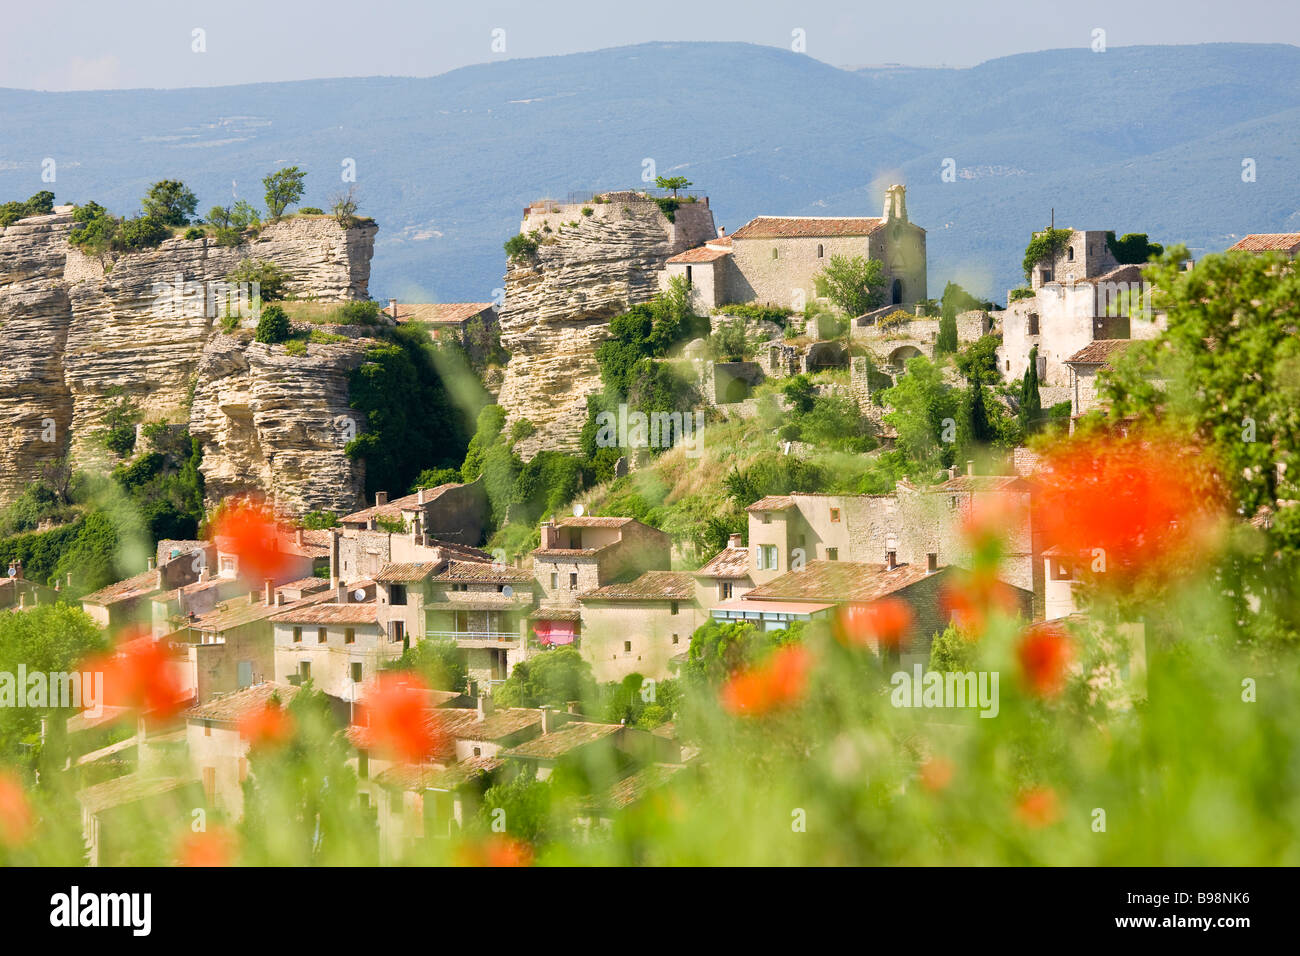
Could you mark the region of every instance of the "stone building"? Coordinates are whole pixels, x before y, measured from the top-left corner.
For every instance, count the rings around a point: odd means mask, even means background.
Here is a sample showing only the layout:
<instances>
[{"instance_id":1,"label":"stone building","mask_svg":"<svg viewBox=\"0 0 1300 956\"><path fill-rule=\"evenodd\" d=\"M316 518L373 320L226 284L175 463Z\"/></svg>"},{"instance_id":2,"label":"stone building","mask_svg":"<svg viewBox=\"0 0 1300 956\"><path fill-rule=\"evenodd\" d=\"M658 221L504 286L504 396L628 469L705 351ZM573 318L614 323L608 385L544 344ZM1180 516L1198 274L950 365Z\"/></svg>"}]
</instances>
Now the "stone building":
<instances>
[{"instance_id":1,"label":"stone building","mask_svg":"<svg viewBox=\"0 0 1300 956\"><path fill-rule=\"evenodd\" d=\"M1283 253L1294 259L1300 252L1300 233L1290 233L1286 234L1251 234L1244 237L1226 251L1244 251L1256 253L1273 252Z\"/></svg>"},{"instance_id":2,"label":"stone building","mask_svg":"<svg viewBox=\"0 0 1300 956\"><path fill-rule=\"evenodd\" d=\"M904 185L893 185L887 189L882 217L810 217L760 216L728 236L723 234L668 259L660 281L664 286L677 275L687 279L694 293L696 308L706 312L730 303L765 303L799 310L816 299L815 277L828 266L833 255L856 256L881 262L884 270L886 305L909 306L927 297L925 230L908 221Z\"/></svg>"},{"instance_id":3,"label":"stone building","mask_svg":"<svg viewBox=\"0 0 1300 956\"><path fill-rule=\"evenodd\" d=\"M691 572L656 570L645 572L630 581L611 583L580 595L582 626L581 653L591 664L597 682L619 681L634 672L654 681L672 677L672 661L687 651L693 633L708 617L696 600L696 580Z\"/></svg>"},{"instance_id":4,"label":"stone building","mask_svg":"<svg viewBox=\"0 0 1300 956\"><path fill-rule=\"evenodd\" d=\"M370 590L360 602L309 603L275 615L273 619L275 682L301 684L311 679L314 687L343 704L354 704L364 684L375 676L383 664L400 656L405 646L380 629L378 607Z\"/></svg>"},{"instance_id":5,"label":"stone building","mask_svg":"<svg viewBox=\"0 0 1300 956\"><path fill-rule=\"evenodd\" d=\"M1111 366L1111 362L1123 354L1133 343L1131 339L1097 340L1069 356L1065 361L1069 376L1069 389L1072 422L1093 410L1102 407L1103 403L1098 392L1098 374Z\"/></svg>"},{"instance_id":6,"label":"stone building","mask_svg":"<svg viewBox=\"0 0 1300 956\"><path fill-rule=\"evenodd\" d=\"M650 570L665 570L669 567L671 542L665 533L628 517L606 517L582 516L544 522L541 527L540 547L532 552L534 576L540 589L543 608L551 606L575 606L581 594L595 590L615 580Z\"/></svg>"}]
</instances>

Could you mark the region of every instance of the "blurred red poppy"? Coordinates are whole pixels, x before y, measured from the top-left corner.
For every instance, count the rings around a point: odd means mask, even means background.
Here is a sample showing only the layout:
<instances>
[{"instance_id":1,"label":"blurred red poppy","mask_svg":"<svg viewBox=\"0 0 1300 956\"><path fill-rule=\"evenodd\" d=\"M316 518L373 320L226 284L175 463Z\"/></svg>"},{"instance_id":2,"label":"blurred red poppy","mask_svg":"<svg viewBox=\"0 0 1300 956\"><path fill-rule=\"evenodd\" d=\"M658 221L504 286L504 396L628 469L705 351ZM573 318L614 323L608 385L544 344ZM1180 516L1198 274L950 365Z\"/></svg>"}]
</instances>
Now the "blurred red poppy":
<instances>
[{"instance_id":1,"label":"blurred red poppy","mask_svg":"<svg viewBox=\"0 0 1300 956\"><path fill-rule=\"evenodd\" d=\"M0 771L0 844L12 847L26 842L33 826L33 815L22 783L16 776L7 771Z\"/></svg>"},{"instance_id":2,"label":"blurred red poppy","mask_svg":"<svg viewBox=\"0 0 1300 956\"><path fill-rule=\"evenodd\" d=\"M236 498L227 501L213 523L212 534L219 550L236 554L238 574L248 584L259 585L267 579L279 580L289 567L290 555L280 547L279 529L270 512L261 502L251 498Z\"/></svg>"},{"instance_id":3,"label":"blurred red poppy","mask_svg":"<svg viewBox=\"0 0 1300 956\"><path fill-rule=\"evenodd\" d=\"M526 867L532 863L532 848L527 842L502 835L494 835L481 842L464 844L457 848L456 857L457 865L475 867Z\"/></svg>"},{"instance_id":4,"label":"blurred red poppy","mask_svg":"<svg viewBox=\"0 0 1300 956\"><path fill-rule=\"evenodd\" d=\"M293 735L293 718L276 700L269 700L262 706L243 714L239 721L239 730L241 737L249 742L252 748L277 746L287 741Z\"/></svg>"},{"instance_id":5,"label":"blurred red poppy","mask_svg":"<svg viewBox=\"0 0 1300 956\"><path fill-rule=\"evenodd\" d=\"M925 789L935 792L945 789L950 783L955 771L953 763L945 757L939 756L932 756L923 761L919 769L920 780Z\"/></svg>"},{"instance_id":6,"label":"blurred red poppy","mask_svg":"<svg viewBox=\"0 0 1300 956\"><path fill-rule=\"evenodd\" d=\"M235 846L235 840L232 834L223 828L215 827L203 832L187 834L181 845L178 862L181 867L229 867L233 861Z\"/></svg>"},{"instance_id":7,"label":"blurred red poppy","mask_svg":"<svg viewBox=\"0 0 1300 956\"><path fill-rule=\"evenodd\" d=\"M867 605L842 606L832 620L832 631L837 640L846 645L869 646L877 648L899 649L906 643L914 618L911 607L901 599L888 597Z\"/></svg>"},{"instance_id":8,"label":"blurred red poppy","mask_svg":"<svg viewBox=\"0 0 1300 956\"><path fill-rule=\"evenodd\" d=\"M735 715L760 716L798 702L805 692L810 661L807 651L800 645L792 644L777 649L761 664L733 675L723 686L720 696L724 708Z\"/></svg>"},{"instance_id":9,"label":"blurred red poppy","mask_svg":"<svg viewBox=\"0 0 1300 956\"><path fill-rule=\"evenodd\" d=\"M1165 434L1135 436L1107 435L1063 441L1043 458L1043 470L1035 476L1034 527L1042 532L1044 549L1054 548L1078 558L1081 573L1098 583L1126 590L1147 579L1162 580L1198 563L1191 559L1205 546L1225 508L1225 497L1213 464L1193 440Z\"/></svg>"},{"instance_id":10,"label":"blurred red poppy","mask_svg":"<svg viewBox=\"0 0 1300 956\"><path fill-rule=\"evenodd\" d=\"M104 676L104 703L109 706L130 708L141 712L150 719L166 720L180 711L189 702L189 696L182 687L178 667L167 644L144 635L124 639L114 649L83 664L83 669L92 672L102 672Z\"/></svg>"},{"instance_id":11,"label":"blurred red poppy","mask_svg":"<svg viewBox=\"0 0 1300 956\"><path fill-rule=\"evenodd\" d=\"M1059 802L1055 791L1049 787L1029 789L1021 795L1016 807L1016 815L1027 827L1038 828L1048 826L1060 819Z\"/></svg>"},{"instance_id":12,"label":"blurred red poppy","mask_svg":"<svg viewBox=\"0 0 1300 956\"><path fill-rule=\"evenodd\" d=\"M1026 629L1022 634L1017 649L1017 656L1025 685L1031 693L1044 697L1054 696L1060 693L1064 686L1068 666L1072 656L1071 640L1067 632L1060 626L1049 623L1036 625Z\"/></svg>"},{"instance_id":13,"label":"blurred red poppy","mask_svg":"<svg viewBox=\"0 0 1300 956\"><path fill-rule=\"evenodd\" d=\"M1015 594L1010 586L998 579L994 569L982 569L973 571L955 571L940 592L940 604L944 612L968 638L976 639L986 631L989 617L994 614L1011 615L1018 609Z\"/></svg>"},{"instance_id":14,"label":"blurred red poppy","mask_svg":"<svg viewBox=\"0 0 1300 956\"><path fill-rule=\"evenodd\" d=\"M430 714L428 689L418 677L407 672L393 672L378 675L367 688L362 702L358 704L357 735L364 747L407 763L418 763L436 755L444 737Z\"/></svg>"}]
</instances>

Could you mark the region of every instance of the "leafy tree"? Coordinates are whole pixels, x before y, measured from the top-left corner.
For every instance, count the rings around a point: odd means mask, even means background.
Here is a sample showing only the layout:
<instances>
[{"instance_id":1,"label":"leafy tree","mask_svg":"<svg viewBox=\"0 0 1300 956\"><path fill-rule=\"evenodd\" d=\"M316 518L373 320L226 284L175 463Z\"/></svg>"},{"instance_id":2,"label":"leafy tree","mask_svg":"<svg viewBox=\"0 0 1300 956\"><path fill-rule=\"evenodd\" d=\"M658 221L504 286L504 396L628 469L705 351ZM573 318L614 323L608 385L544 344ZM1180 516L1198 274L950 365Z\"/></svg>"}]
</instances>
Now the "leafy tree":
<instances>
[{"instance_id":1,"label":"leafy tree","mask_svg":"<svg viewBox=\"0 0 1300 956\"><path fill-rule=\"evenodd\" d=\"M951 354L956 352L958 348L958 333L956 317L956 306L945 299L942 306L941 315L935 348L936 354Z\"/></svg>"},{"instance_id":2,"label":"leafy tree","mask_svg":"<svg viewBox=\"0 0 1300 956\"><path fill-rule=\"evenodd\" d=\"M976 644L966 635L961 632L955 625L949 624L942 633L934 635L928 669L943 672L966 672L974 669L976 657Z\"/></svg>"},{"instance_id":3,"label":"leafy tree","mask_svg":"<svg viewBox=\"0 0 1300 956\"><path fill-rule=\"evenodd\" d=\"M801 641L803 625L797 623L785 630L761 631L748 622L723 622L711 619L693 633L683 673L686 683L695 687L715 689L733 673L751 664L765 653L776 647Z\"/></svg>"},{"instance_id":4,"label":"leafy tree","mask_svg":"<svg viewBox=\"0 0 1300 956\"><path fill-rule=\"evenodd\" d=\"M349 229L356 225L359 205L354 186L350 186L346 192L336 194L331 205L331 214L341 228Z\"/></svg>"},{"instance_id":5,"label":"leafy tree","mask_svg":"<svg viewBox=\"0 0 1300 956\"><path fill-rule=\"evenodd\" d=\"M171 236L166 224L150 215L138 218L121 221L112 240L112 247L118 251L131 252L155 247Z\"/></svg>"},{"instance_id":6,"label":"leafy tree","mask_svg":"<svg viewBox=\"0 0 1300 956\"><path fill-rule=\"evenodd\" d=\"M830 299L833 303L851 317L861 315L880 305L883 300L883 267L879 261L859 256L832 255L829 264L814 280L817 294Z\"/></svg>"},{"instance_id":7,"label":"leafy tree","mask_svg":"<svg viewBox=\"0 0 1300 956\"><path fill-rule=\"evenodd\" d=\"M338 515L333 512L321 510L314 510L304 514L301 519L302 527L307 530L320 530L337 527L340 523Z\"/></svg>"},{"instance_id":8,"label":"leafy tree","mask_svg":"<svg viewBox=\"0 0 1300 956\"><path fill-rule=\"evenodd\" d=\"M531 258L536 255L539 243L535 230L529 234L520 233L504 242L504 249L510 261L520 261Z\"/></svg>"},{"instance_id":9,"label":"leafy tree","mask_svg":"<svg viewBox=\"0 0 1300 956\"><path fill-rule=\"evenodd\" d=\"M498 405L487 405L480 411L476 424L476 430L469 442L461 469L461 477L463 481L470 482L478 478L482 472L484 458L487 452L497 441L503 430L506 417L505 409Z\"/></svg>"},{"instance_id":10,"label":"leafy tree","mask_svg":"<svg viewBox=\"0 0 1300 956\"><path fill-rule=\"evenodd\" d=\"M1117 261L1122 264L1144 264L1154 258L1160 258L1164 252L1162 244L1150 242L1146 233L1128 233L1117 240L1114 231L1108 231L1106 235L1107 246Z\"/></svg>"},{"instance_id":11,"label":"leafy tree","mask_svg":"<svg viewBox=\"0 0 1300 956\"><path fill-rule=\"evenodd\" d=\"M707 340L709 352L715 361L727 362L744 360L747 346L744 322L738 319L722 322L711 332Z\"/></svg>"},{"instance_id":12,"label":"leafy tree","mask_svg":"<svg viewBox=\"0 0 1300 956\"><path fill-rule=\"evenodd\" d=\"M990 417L985 387L982 383L980 371L976 368L963 395L959 418L958 441L962 456L966 458L973 458L982 450L992 445L999 435Z\"/></svg>"},{"instance_id":13,"label":"leafy tree","mask_svg":"<svg viewBox=\"0 0 1300 956\"><path fill-rule=\"evenodd\" d=\"M145 216L156 220L168 226L181 226L188 225L197 212L197 199L192 191L180 181L164 180L152 185L142 201L142 206Z\"/></svg>"},{"instance_id":14,"label":"leafy tree","mask_svg":"<svg viewBox=\"0 0 1300 956\"><path fill-rule=\"evenodd\" d=\"M978 376L983 381L994 381L998 380L997 359L997 351L1001 343L999 336L990 334L984 336L955 356L955 364L962 375L968 379Z\"/></svg>"},{"instance_id":15,"label":"leafy tree","mask_svg":"<svg viewBox=\"0 0 1300 956\"><path fill-rule=\"evenodd\" d=\"M422 470L410 487L409 493L414 493L422 488L431 489L446 484L461 482L461 475L459 469L452 467L440 467L442 468L426 469Z\"/></svg>"},{"instance_id":16,"label":"leafy tree","mask_svg":"<svg viewBox=\"0 0 1300 956\"><path fill-rule=\"evenodd\" d=\"M552 826L552 794L549 782L538 781L528 772L518 774L508 782L492 786L484 792L478 818L479 826L490 831L499 814L495 812L503 809L509 835L535 845L548 839Z\"/></svg>"},{"instance_id":17,"label":"leafy tree","mask_svg":"<svg viewBox=\"0 0 1300 956\"><path fill-rule=\"evenodd\" d=\"M87 515L70 547L59 557L52 574L53 579L64 580L68 573L72 573L73 587L82 593L94 591L120 579L117 557L120 541L118 528L106 513L97 511Z\"/></svg>"},{"instance_id":18,"label":"leafy tree","mask_svg":"<svg viewBox=\"0 0 1300 956\"><path fill-rule=\"evenodd\" d=\"M269 216L273 219L279 219L284 213L288 206L299 201L304 193L305 173L296 165L277 170L264 178L265 200Z\"/></svg>"},{"instance_id":19,"label":"leafy tree","mask_svg":"<svg viewBox=\"0 0 1300 956\"><path fill-rule=\"evenodd\" d=\"M590 699L594 691L591 666L572 645L557 647L517 664L508 679L493 690L494 701L501 707L537 707L543 705L562 707L569 701Z\"/></svg>"},{"instance_id":20,"label":"leafy tree","mask_svg":"<svg viewBox=\"0 0 1300 956\"><path fill-rule=\"evenodd\" d=\"M1042 418L1042 407L1037 368L1038 347L1034 346L1031 350L1028 363L1021 386L1018 418L1022 427L1027 430L1037 428Z\"/></svg>"},{"instance_id":21,"label":"leafy tree","mask_svg":"<svg viewBox=\"0 0 1300 956\"><path fill-rule=\"evenodd\" d=\"M942 369L921 355L906 362L906 374L898 380L898 384L882 393L881 400L891 409L883 418L898 432L897 447L906 454L909 474L932 476L941 468L952 464L958 410L956 398L944 380Z\"/></svg>"},{"instance_id":22,"label":"leafy tree","mask_svg":"<svg viewBox=\"0 0 1300 956\"><path fill-rule=\"evenodd\" d=\"M677 197L678 190L687 188L693 184L684 176L678 176L668 177L658 176L656 179L656 184L659 188L672 191L674 199Z\"/></svg>"},{"instance_id":23,"label":"leafy tree","mask_svg":"<svg viewBox=\"0 0 1300 956\"><path fill-rule=\"evenodd\" d=\"M34 195L24 202L7 202L0 206L0 227L5 227L12 224L20 219L41 215L47 215L53 212L54 194L48 191L41 191Z\"/></svg>"},{"instance_id":24,"label":"leafy tree","mask_svg":"<svg viewBox=\"0 0 1300 956\"><path fill-rule=\"evenodd\" d=\"M815 392L808 375L802 373L791 377L782 385L781 390L784 397L791 403L793 411L797 414L805 414L811 411L814 404Z\"/></svg>"},{"instance_id":25,"label":"leafy tree","mask_svg":"<svg viewBox=\"0 0 1300 956\"><path fill-rule=\"evenodd\" d=\"M463 654L454 641L436 640L422 640L406 649L400 657L385 664L384 669L414 672L424 679L432 689L464 693L469 685Z\"/></svg>"},{"instance_id":26,"label":"leafy tree","mask_svg":"<svg viewBox=\"0 0 1300 956\"><path fill-rule=\"evenodd\" d=\"M228 274L227 281L236 285L243 283L256 289L258 297L265 303L285 298L288 275L274 263L268 260L244 258L235 269Z\"/></svg>"},{"instance_id":27,"label":"leafy tree","mask_svg":"<svg viewBox=\"0 0 1300 956\"><path fill-rule=\"evenodd\" d=\"M264 307L259 318L255 335L255 341L270 344L276 344L284 342L290 337L292 330L288 316L280 306L272 304Z\"/></svg>"}]
</instances>

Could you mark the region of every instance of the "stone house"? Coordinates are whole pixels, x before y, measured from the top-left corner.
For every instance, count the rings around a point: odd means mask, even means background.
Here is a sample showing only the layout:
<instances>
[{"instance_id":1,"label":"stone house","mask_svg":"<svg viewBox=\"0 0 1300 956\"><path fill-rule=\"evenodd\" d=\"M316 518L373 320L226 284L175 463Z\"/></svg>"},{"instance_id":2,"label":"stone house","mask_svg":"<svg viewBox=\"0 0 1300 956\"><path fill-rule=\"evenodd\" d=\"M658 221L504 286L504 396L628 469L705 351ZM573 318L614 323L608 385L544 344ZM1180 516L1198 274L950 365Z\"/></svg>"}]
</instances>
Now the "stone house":
<instances>
[{"instance_id":1,"label":"stone house","mask_svg":"<svg viewBox=\"0 0 1300 956\"><path fill-rule=\"evenodd\" d=\"M755 586L750 574L750 550L743 545L743 536L738 533L729 535L727 546L694 572L696 587L696 603L702 608L708 608L714 603L742 596Z\"/></svg>"},{"instance_id":2,"label":"stone house","mask_svg":"<svg viewBox=\"0 0 1300 956\"><path fill-rule=\"evenodd\" d=\"M883 263L886 305L908 305L926 298L925 230L908 221L903 185L892 185L886 192L882 217L758 217L735 231L669 258L661 275L662 286L680 275L690 283L698 310L709 310L731 303L764 303L800 310L817 298L815 278L829 263L832 255L857 256Z\"/></svg>"},{"instance_id":3,"label":"stone house","mask_svg":"<svg viewBox=\"0 0 1300 956\"><path fill-rule=\"evenodd\" d=\"M183 714L186 724L186 744L195 777L201 781L208 803L234 820L242 819L244 803L243 783L249 775L248 754L251 745L240 733L240 721L277 701L280 707L287 708L300 689L290 684L264 681L231 693L222 694L191 708Z\"/></svg>"},{"instance_id":4,"label":"stone house","mask_svg":"<svg viewBox=\"0 0 1300 956\"><path fill-rule=\"evenodd\" d=\"M278 575L271 580L274 585L311 576L318 569L323 570L329 556L327 532L306 530L300 528L278 534L277 545L280 555ZM217 576L229 579L245 576L241 570L240 561L236 543L232 539L217 535L213 541L216 557ZM194 569L196 573L203 565L193 558L189 559L200 566Z\"/></svg>"},{"instance_id":5,"label":"stone house","mask_svg":"<svg viewBox=\"0 0 1300 956\"><path fill-rule=\"evenodd\" d=\"M159 775L139 771L110 779L78 791L76 797L81 811L88 866L130 866L142 831L150 832L159 839L175 838L183 824L187 829L194 808L204 806L204 796L199 782L190 777Z\"/></svg>"},{"instance_id":6,"label":"stone house","mask_svg":"<svg viewBox=\"0 0 1300 956\"><path fill-rule=\"evenodd\" d=\"M82 609L103 628L114 628L132 623L151 623L153 614L151 600L156 594L195 582L199 579L202 564L187 553L169 559L154 568L154 558L149 558L149 569L124 580L119 581L84 596L81 600Z\"/></svg>"},{"instance_id":7,"label":"stone house","mask_svg":"<svg viewBox=\"0 0 1300 956\"><path fill-rule=\"evenodd\" d=\"M381 630L378 619L379 609L372 592L361 591L366 599L360 602L310 603L279 613L272 617L274 648L274 679L280 683L302 684L311 679L314 687L341 703L350 705L356 702L362 685L374 677L383 664L400 656L405 645Z\"/></svg>"},{"instance_id":8,"label":"stone house","mask_svg":"<svg viewBox=\"0 0 1300 956\"><path fill-rule=\"evenodd\" d=\"M387 313L397 323L418 322L425 325L434 341L454 341L466 347L471 345L468 334L470 323L477 318L486 332L490 333L499 326L497 305L493 302L400 304L394 299L390 299Z\"/></svg>"},{"instance_id":9,"label":"stone house","mask_svg":"<svg viewBox=\"0 0 1300 956\"><path fill-rule=\"evenodd\" d=\"M748 574L753 582L760 585L793 568L814 560L883 560L888 549L897 550L897 539L902 525L896 495L834 495L797 493L763 498L748 507L750 544Z\"/></svg>"},{"instance_id":10,"label":"stone house","mask_svg":"<svg viewBox=\"0 0 1300 956\"><path fill-rule=\"evenodd\" d=\"M670 566L671 541L667 534L629 517L574 516L542 522L540 546L532 552L534 577L540 589L543 606L575 606L580 594L592 591L620 578L649 570L664 570Z\"/></svg>"},{"instance_id":11,"label":"stone house","mask_svg":"<svg viewBox=\"0 0 1300 956\"><path fill-rule=\"evenodd\" d=\"M1112 361L1123 354L1132 344L1132 340L1119 339L1095 341L1069 356L1064 362L1069 374L1069 392L1071 404L1071 423L1095 409L1102 407L1103 402L1098 392L1098 374L1111 366Z\"/></svg>"},{"instance_id":12,"label":"stone house","mask_svg":"<svg viewBox=\"0 0 1300 956\"><path fill-rule=\"evenodd\" d=\"M1300 233L1290 233L1286 234L1252 234L1245 236L1226 251L1244 251L1256 253L1273 252L1283 253L1294 259L1300 252Z\"/></svg>"},{"instance_id":13,"label":"stone house","mask_svg":"<svg viewBox=\"0 0 1300 956\"><path fill-rule=\"evenodd\" d=\"M480 479L468 484L448 484L432 489L420 489L414 494L390 501L386 492L376 493L374 505L342 517L340 530L334 531L331 543L334 573L344 580L371 578L385 565L396 562L407 563L446 560L449 556L490 561L491 556L473 547L482 540L488 516L486 495Z\"/></svg>"},{"instance_id":14,"label":"stone house","mask_svg":"<svg viewBox=\"0 0 1300 956\"><path fill-rule=\"evenodd\" d=\"M633 672L656 681L672 677L672 661L687 651L694 630L705 622L706 615L696 600L696 577L690 572L656 570L645 572L630 580L608 584L580 595L582 627L581 654L591 663L594 677L599 682L620 681Z\"/></svg>"}]
</instances>

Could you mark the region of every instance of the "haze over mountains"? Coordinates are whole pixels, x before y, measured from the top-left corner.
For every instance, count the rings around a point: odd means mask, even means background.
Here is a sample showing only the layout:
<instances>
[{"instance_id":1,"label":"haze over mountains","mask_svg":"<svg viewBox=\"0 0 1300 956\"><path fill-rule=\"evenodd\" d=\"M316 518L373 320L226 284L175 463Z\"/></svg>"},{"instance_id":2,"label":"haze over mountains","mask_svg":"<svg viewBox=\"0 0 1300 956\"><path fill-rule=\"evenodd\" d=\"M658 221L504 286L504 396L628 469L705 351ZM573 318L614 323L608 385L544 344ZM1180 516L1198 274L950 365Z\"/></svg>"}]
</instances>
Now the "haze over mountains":
<instances>
[{"instance_id":1,"label":"haze over mountains","mask_svg":"<svg viewBox=\"0 0 1300 956\"><path fill-rule=\"evenodd\" d=\"M371 77L202 89L45 93L0 89L0 202L51 188L61 202L96 200L119 214L134 213L149 182L180 177L199 194L201 212L236 195L262 205L261 177L280 164L299 164L309 172L305 205L325 206L341 188L341 163L354 158L362 210L379 221L371 295L414 301L488 300L502 283L505 239L514 234L529 200L579 191L640 186L644 159L653 158L658 174L689 176L730 231L759 214L879 215L885 184L907 183L909 216L928 230L931 296L951 277L999 301L1021 280L1019 263L1030 231L1047 225L1053 208L1057 225L1148 232L1157 242L1187 242L1194 255L1220 250L1248 232L1300 231L1300 163L1294 144L1300 125L1300 47L1248 44L1058 50L1000 58L969 69L871 68L850 72L780 49L742 43L651 43L551 58L501 61L424 79ZM55 184L41 183L41 162L49 156L58 163ZM1241 180L1245 157L1256 161L1256 182ZM947 157L956 164L956 182L940 180Z\"/></svg>"}]
</instances>

